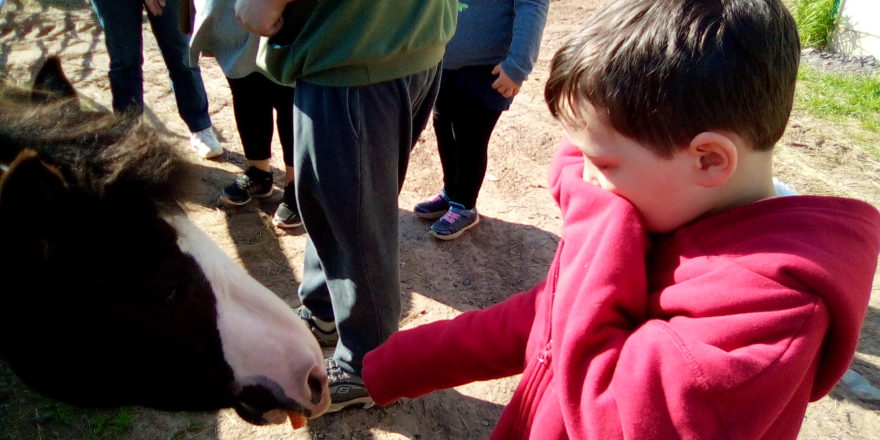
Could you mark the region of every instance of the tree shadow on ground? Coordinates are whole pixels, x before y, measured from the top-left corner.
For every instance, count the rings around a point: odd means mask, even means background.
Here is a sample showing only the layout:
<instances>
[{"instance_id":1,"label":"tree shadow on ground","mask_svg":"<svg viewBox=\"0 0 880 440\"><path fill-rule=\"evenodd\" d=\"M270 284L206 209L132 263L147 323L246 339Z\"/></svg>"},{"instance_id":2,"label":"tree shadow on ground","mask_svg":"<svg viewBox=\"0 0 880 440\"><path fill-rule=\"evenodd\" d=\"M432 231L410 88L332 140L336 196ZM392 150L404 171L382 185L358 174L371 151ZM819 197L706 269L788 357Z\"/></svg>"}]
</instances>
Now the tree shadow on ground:
<instances>
[{"instance_id":1,"label":"tree shadow on ground","mask_svg":"<svg viewBox=\"0 0 880 440\"><path fill-rule=\"evenodd\" d=\"M373 408L365 410L348 409L338 413L329 414L309 422L308 428L310 438L338 438L339 433L348 433L352 438L365 439L377 438L370 431L374 428L402 435L410 439L473 439L488 438L494 428L504 406L464 395L455 390L441 390L416 399L404 399L385 408Z\"/></svg>"}]
</instances>

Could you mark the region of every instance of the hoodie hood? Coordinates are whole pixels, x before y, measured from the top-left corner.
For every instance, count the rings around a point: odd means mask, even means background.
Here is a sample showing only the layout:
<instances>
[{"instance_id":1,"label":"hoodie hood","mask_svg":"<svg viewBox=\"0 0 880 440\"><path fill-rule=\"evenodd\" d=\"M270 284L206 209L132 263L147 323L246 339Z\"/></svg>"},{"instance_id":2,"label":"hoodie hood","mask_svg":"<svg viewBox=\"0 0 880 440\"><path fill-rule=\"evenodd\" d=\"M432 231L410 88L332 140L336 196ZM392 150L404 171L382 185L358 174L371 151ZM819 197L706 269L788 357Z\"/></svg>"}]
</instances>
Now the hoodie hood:
<instances>
[{"instance_id":1,"label":"hoodie hood","mask_svg":"<svg viewBox=\"0 0 880 440\"><path fill-rule=\"evenodd\" d=\"M880 249L880 214L872 205L852 199L815 196L786 196L757 202L702 218L680 229L676 234L701 238L695 245L706 255L727 257L754 272L794 290L814 294L820 297L829 310L830 322L811 399L816 400L829 392L846 371L856 350L861 325L866 314Z\"/></svg>"}]
</instances>

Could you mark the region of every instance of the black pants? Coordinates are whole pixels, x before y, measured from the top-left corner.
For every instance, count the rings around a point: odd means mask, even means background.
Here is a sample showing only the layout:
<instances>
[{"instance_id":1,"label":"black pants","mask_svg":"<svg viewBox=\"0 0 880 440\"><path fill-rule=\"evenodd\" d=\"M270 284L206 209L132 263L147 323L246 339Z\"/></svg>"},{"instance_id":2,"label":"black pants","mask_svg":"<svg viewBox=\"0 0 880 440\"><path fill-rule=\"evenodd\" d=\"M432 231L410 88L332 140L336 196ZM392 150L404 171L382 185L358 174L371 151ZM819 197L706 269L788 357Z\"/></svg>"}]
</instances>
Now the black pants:
<instances>
[{"instance_id":1,"label":"black pants","mask_svg":"<svg viewBox=\"0 0 880 440\"><path fill-rule=\"evenodd\" d=\"M268 79L260 73L254 72L242 78L227 78L232 95L235 120L246 158L251 161L271 159L271 143L273 135L273 108L277 114L276 122L279 139L282 149L285 166L293 167L293 110L294 88L280 85Z\"/></svg>"},{"instance_id":2,"label":"black pants","mask_svg":"<svg viewBox=\"0 0 880 440\"><path fill-rule=\"evenodd\" d=\"M434 108L433 123L438 144L438 150L444 175L444 190L450 200L461 204L468 209L474 208L487 169L487 153L490 137L501 114L500 110L491 109L478 97L474 96L473 87L461 86L457 79L445 78L452 81L443 81ZM471 72L442 71L445 76L471 74ZM491 93L498 93L490 89Z\"/></svg>"}]
</instances>

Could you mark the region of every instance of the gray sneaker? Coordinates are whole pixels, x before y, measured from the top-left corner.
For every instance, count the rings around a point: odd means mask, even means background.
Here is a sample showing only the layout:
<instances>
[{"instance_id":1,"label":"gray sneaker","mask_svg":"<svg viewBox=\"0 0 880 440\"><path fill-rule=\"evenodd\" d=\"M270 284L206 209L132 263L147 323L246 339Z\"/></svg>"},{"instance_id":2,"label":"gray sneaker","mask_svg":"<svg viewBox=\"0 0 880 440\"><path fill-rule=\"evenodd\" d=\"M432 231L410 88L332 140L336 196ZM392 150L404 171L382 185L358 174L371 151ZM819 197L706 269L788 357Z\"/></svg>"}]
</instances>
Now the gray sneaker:
<instances>
[{"instance_id":1,"label":"gray sneaker","mask_svg":"<svg viewBox=\"0 0 880 440\"><path fill-rule=\"evenodd\" d=\"M281 229L292 229L302 225L302 221L297 210L296 205L291 205L282 201L279 205L276 210L272 221L273 225Z\"/></svg>"},{"instance_id":2,"label":"gray sneaker","mask_svg":"<svg viewBox=\"0 0 880 440\"><path fill-rule=\"evenodd\" d=\"M327 322L313 316L307 308L302 305L294 309L300 318L304 320L319 343L320 347L331 348L336 347L338 340L338 334L335 326L335 322Z\"/></svg>"},{"instance_id":3,"label":"gray sneaker","mask_svg":"<svg viewBox=\"0 0 880 440\"><path fill-rule=\"evenodd\" d=\"M332 358L325 359L326 370L328 375L331 400L331 404L327 412L336 412L351 406L357 405L365 409L369 408L375 405L367 390L361 377L344 369Z\"/></svg>"},{"instance_id":4,"label":"gray sneaker","mask_svg":"<svg viewBox=\"0 0 880 440\"><path fill-rule=\"evenodd\" d=\"M285 185L282 202L277 208L272 221L273 225L281 229L293 229L303 224L297 208L295 196L295 185L291 182Z\"/></svg>"}]
</instances>

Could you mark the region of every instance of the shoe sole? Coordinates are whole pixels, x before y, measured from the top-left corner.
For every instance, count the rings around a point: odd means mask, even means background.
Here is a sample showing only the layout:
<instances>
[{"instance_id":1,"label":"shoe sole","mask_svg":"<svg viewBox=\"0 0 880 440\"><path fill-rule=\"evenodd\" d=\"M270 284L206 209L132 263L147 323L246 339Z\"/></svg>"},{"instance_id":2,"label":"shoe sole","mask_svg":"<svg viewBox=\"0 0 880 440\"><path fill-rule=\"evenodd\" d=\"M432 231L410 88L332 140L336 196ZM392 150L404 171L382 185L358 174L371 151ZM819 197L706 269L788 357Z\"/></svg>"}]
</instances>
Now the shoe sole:
<instances>
[{"instance_id":1,"label":"shoe sole","mask_svg":"<svg viewBox=\"0 0 880 440\"><path fill-rule=\"evenodd\" d=\"M302 225L301 221L294 224L292 223L285 223L282 221L273 218L272 223L277 228L286 230L290 229L294 229Z\"/></svg>"},{"instance_id":2,"label":"shoe sole","mask_svg":"<svg viewBox=\"0 0 880 440\"><path fill-rule=\"evenodd\" d=\"M362 409L368 409L375 406L375 402L369 397L363 397L354 399L344 402L336 404L332 403L332 401L326 413L332 413L337 412L350 407L358 406Z\"/></svg>"},{"instance_id":3,"label":"shoe sole","mask_svg":"<svg viewBox=\"0 0 880 440\"><path fill-rule=\"evenodd\" d=\"M220 195L219 198L222 203L227 206L232 206L232 207L245 205L251 202L254 198L259 199L263 199L267 198L271 196L273 192L270 188L270 191L264 194L255 194L249 199L245 201L241 202L236 202L230 199L223 194Z\"/></svg>"},{"instance_id":4,"label":"shoe sole","mask_svg":"<svg viewBox=\"0 0 880 440\"><path fill-rule=\"evenodd\" d=\"M216 158L220 156L224 153L224 149L220 148L222 149L212 150L210 151L204 155L200 156L204 159L211 159Z\"/></svg>"},{"instance_id":5,"label":"shoe sole","mask_svg":"<svg viewBox=\"0 0 880 440\"><path fill-rule=\"evenodd\" d=\"M433 229L429 229L429 234L435 238L446 241L455 239L461 236L465 232L469 230L479 224L480 220L479 214L474 222L464 227L455 233L446 235L437 234Z\"/></svg>"},{"instance_id":6,"label":"shoe sole","mask_svg":"<svg viewBox=\"0 0 880 440\"><path fill-rule=\"evenodd\" d=\"M417 212L419 211L414 211L414 214L420 218L433 220L438 219L444 215L449 210L442 210L444 211L439 211L427 213Z\"/></svg>"}]
</instances>

